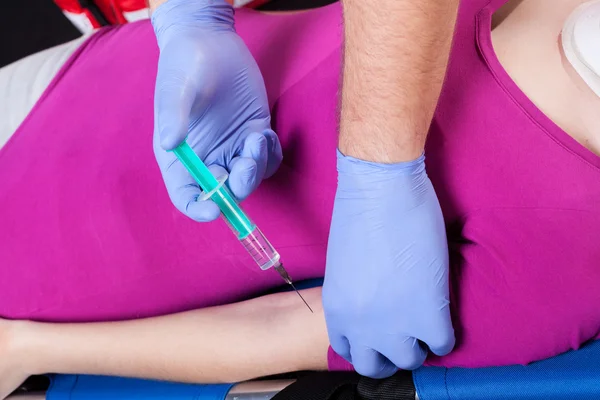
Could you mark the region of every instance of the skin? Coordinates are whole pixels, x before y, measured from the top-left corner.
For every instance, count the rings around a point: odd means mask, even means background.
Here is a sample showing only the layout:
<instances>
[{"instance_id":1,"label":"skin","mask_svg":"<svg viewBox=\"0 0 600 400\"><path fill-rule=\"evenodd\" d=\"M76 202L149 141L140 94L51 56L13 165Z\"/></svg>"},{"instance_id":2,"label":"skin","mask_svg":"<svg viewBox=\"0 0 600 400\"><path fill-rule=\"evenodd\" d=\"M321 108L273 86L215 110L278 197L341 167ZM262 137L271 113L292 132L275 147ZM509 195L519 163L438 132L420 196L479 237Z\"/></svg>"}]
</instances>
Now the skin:
<instances>
[{"instance_id":1,"label":"skin","mask_svg":"<svg viewBox=\"0 0 600 400\"><path fill-rule=\"evenodd\" d=\"M553 3L551 8L547 7L547 2L543 0L522 0L509 3L495 15L495 28L492 33L493 42L497 56L507 72L525 94L532 100L535 105L553 120L557 125L570 134L573 138L596 154L600 156L600 117L597 111L600 107L600 100L576 72L563 54L560 35L566 20L576 7L586 2L585 0L563 0Z\"/></svg>"},{"instance_id":2,"label":"skin","mask_svg":"<svg viewBox=\"0 0 600 400\"><path fill-rule=\"evenodd\" d=\"M326 370L328 339L321 302L321 289L316 288L302 291L303 295L315 312L311 314L293 292L269 295L239 303L164 316L123 322L76 324L59 324L0 320L0 400L5 397L29 376L47 373L111 375L197 383L237 382L270 375L301 370Z\"/></svg>"},{"instance_id":3,"label":"skin","mask_svg":"<svg viewBox=\"0 0 600 400\"><path fill-rule=\"evenodd\" d=\"M168 0L149 0L148 3L151 10L152 11L153 11L159 6L167 1Z\"/></svg>"},{"instance_id":4,"label":"skin","mask_svg":"<svg viewBox=\"0 0 600 400\"><path fill-rule=\"evenodd\" d=\"M124 322L84 324L48 324L23 321L8 321L0 319L0 400L6 396L30 375L45 373L79 373L115 375L201 383L245 380L262 376L299 370L324 370L327 366L326 356L328 341L319 288L301 292L315 311L312 315L293 293L270 295L244 302L148 319ZM584 0L564 0L566 5L548 9L543 0L523 0L512 3L498 12L494 22L493 41L498 56L504 67L532 101L565 130L591 150L600 153L593 143L600 138L597 111L600 101L572 70L560 50L558 39L565 19Z\"/></svg>"},{"instance_id":5,"label":"skin","mask_svg":"<svg viewBox=\"0 0 600 400\"><path fill-rule=\"evenodd\" d=\"M459 0L431 0L427 1L399 0L378 1L375 8L372 2L361 0L343 0L345 41L339 148L342 153L360 159L383 163L394 163L414 160L422 154L427 134L440 93L447 65Z\"/></svg>"}]
</instances>

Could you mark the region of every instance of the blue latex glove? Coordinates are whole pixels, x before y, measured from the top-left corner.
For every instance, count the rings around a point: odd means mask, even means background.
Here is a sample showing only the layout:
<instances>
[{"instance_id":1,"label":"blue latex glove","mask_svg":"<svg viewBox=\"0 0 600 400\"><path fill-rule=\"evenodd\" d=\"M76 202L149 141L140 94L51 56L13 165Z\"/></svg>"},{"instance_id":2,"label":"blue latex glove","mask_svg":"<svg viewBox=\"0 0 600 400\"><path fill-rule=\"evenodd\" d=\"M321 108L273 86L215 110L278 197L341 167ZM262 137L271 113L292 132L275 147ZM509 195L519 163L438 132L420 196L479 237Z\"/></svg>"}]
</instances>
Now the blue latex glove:
<instances>
[{"instance_id":1,"label":"blue latex glove","mask_svg":"<svg viewBox=\"0 0 600 400\"><path fill-rule=\"evenodd\" d=\"M186 138L189 144L215 175L220 176L229 173L228 186L238 199L243 200L266 178L275 173L282 160L281 146L277 137L270 127L270 112L264 82L257 64L246 46L234 30L234 9L223 0L169 0L157 8L152 16L152 22L158 41L160 52L155 93L155 118L154 151L171 200L180 211L196 221L208 221L216 219L220 213L216 204L211 201L198 201L201 192L197 184L171 151Z\"/></svg>"},{"instance_id":2,"label":"blue latex glove","mask_svg":"<svg viewBox=\"0 0 600 400\"><path fill-rule=\"evenodd\" d=\"M323 290L323 301L331 345L338 354L353 364L358 373L374 378L388 377L399 369L415 369L425 361L428 348L437 355L445 355L451 351L455 343L449 308L448 253L444 222L437 196L425 170L424 156L412 162L388 165L367 162L344 156L338 152L338 185L334 206L327 256L327 266Z\"/></svg>"}]
</instances>

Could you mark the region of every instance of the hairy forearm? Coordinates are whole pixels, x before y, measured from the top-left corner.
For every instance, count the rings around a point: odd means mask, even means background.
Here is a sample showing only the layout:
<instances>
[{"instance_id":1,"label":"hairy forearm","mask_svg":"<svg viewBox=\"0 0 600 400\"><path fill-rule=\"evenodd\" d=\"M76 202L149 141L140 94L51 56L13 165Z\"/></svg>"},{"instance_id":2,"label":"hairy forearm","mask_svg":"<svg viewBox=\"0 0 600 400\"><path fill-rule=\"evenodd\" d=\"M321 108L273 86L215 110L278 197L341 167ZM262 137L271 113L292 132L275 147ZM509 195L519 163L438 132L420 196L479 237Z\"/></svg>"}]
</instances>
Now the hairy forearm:
<instances>
[{"instance_id":1,"label":"hairy forearm","mask_svg":"<svg viewBox=\"0 0 600 400\"><path fill-rule=\"evenodd\" d=\"M273 374L310 369L325 369L328 343L323 314L320 305L320 289L311 289L302 293L315 309L315 314L309 313L293 292L271 295L236 304L187 312L168 316L124 322L80 324L59 324L27 323L20 337L20 353L28 362L28 373L73 373L123 376L197 383L211 383L240 381Z\"/></svg>"},{"instance_id":2,"label":"hairy forearm","mask_svg":"<svg viewBox=\"0 0 600 400\"><path fill-rule=\"evenodd\" d=\"M458 0L379 0L375 2L360 0L342 0L344 11L344 58L339 147L342 153L366 160L387 163L414 160L423 152L426 136L440 93L446 70L458 7Z\"/></svg>"}]
</instances>

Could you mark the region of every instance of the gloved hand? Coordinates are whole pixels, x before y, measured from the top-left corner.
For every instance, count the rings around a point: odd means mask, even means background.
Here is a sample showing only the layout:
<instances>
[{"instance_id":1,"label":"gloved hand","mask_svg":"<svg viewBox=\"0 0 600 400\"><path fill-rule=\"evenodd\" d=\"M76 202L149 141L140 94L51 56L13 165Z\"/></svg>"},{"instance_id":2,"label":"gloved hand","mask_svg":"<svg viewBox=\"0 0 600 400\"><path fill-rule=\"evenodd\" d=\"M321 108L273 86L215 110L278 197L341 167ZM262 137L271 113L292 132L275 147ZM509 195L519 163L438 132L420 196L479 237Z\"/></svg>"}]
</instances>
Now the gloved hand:
<instances>
[{"instance_id":1,"label":"gloved hand","mask_svg":"<svg viewBox=\"0 0 600 400\"><path fill-rule=\"evenodd\" d=\"M328 247L325 280L323 290L323 301L330 342L334 351L353 364L358 373L374 378L384 378L392 375L399 369L415 369L425 361L428 349L440 356L450 352L455 344L449 308L448 253L444 222L437 196L425 170L424 156L412 162L389 165L372 163L345 156L338 152L337 166L339 175Z\"/></svg>"},{"instance_id":2,"label":"gloved hand","mask_svg":"<svg viewBox=\"0 0 600 400\"><path fill-rule=\"evenodd\" d=\"M242 201L266 178L275 173L282 160L281 146L277 137L270 127L270 112L264 82L257 64L246 46L234 30L234 9L223 0L168 0L157 8L152 15L152 22L158 41L160 52L155 92L155 112L154 151L171 200L180 211L196 221L209 221L219 217L219 208L211 201L197 201L201 192L197 184L170 150L178 146L186 137L189 144L216 176L229 173L228 186L236 197Z\"/></svg>"}]
</instances>

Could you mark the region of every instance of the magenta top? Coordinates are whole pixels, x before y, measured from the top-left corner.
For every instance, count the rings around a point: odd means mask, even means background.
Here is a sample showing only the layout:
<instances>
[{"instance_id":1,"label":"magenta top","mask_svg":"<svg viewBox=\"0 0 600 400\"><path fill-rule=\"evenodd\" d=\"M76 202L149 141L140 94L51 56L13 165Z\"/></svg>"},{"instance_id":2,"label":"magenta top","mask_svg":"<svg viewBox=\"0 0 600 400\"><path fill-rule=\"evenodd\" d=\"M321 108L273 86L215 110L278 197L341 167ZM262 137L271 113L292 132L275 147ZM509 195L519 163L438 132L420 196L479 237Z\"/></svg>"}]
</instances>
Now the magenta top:
<instances>
[{"instance_id":1,"label":"magenta top","mask_svg":"<svg viewBox=\"0 0 600 400\"><path fill-rule=\"evenodd\" d=\"M163 314L226 303L251 297L279 284L278 274L259 271L222 222L199 224L185 218L170 203L152 152L153 94L158 52L150 23L144 22L102 30L87 41L63 68L11 140L0 151L0 317L56 321L122 320ZM581 146L533 105L504 71L493 51L490 38L491 14L506 1L465 0L461 8L449 70L427 144L427 165L446 218L451 252L452 308L458 342L455 352L441 359L429 358L428 364L469 367L525 363L557 355L599 335L600 327L600 184L600 158ZM302 14L278 16L239 10L236 25L263 70L272 108L274 129L280 135L285 159L280 171L243 204L281 254L294 280L322 276L336 180L336 106L340 66L341 16L339 4ZM330 353L330 368L339 370L350 367Z\"/></svg>"}]
</instances>

